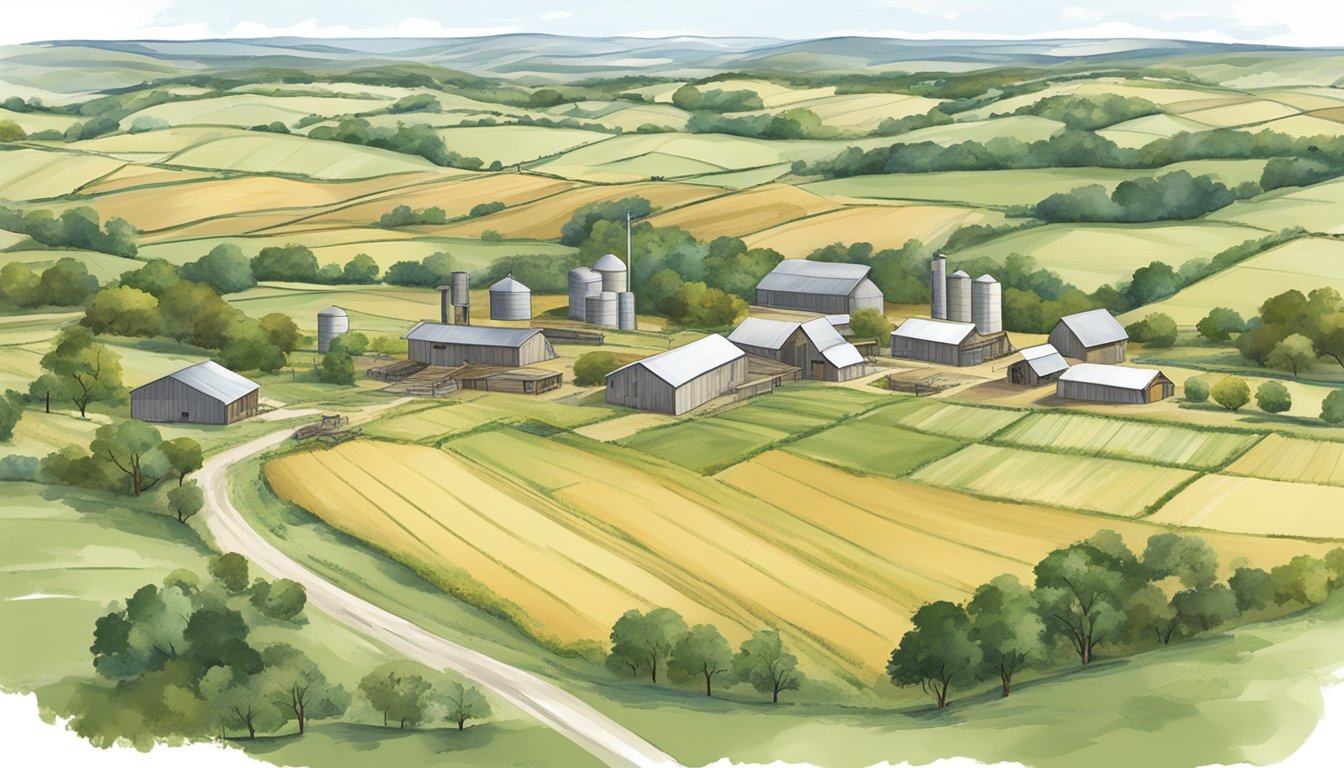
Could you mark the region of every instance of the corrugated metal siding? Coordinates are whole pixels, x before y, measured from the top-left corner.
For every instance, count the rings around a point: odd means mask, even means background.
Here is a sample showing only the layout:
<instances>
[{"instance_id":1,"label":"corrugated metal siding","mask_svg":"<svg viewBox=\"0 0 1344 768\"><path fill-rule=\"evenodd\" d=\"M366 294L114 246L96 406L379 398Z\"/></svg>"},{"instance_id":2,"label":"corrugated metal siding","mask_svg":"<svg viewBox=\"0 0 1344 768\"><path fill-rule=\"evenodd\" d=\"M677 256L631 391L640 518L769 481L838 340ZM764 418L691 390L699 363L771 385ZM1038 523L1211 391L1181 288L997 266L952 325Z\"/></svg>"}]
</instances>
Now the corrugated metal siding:
<instances>
[{"instance_id":1,"label":"corrugated metal siding","mask_svg":"<svg viewBox=\"0 0 1344 768\"><path fill-rule=\"evenodd\" d=\"M891 355L895 357L920 360L954 366L974 366L1007 355L1010 351L1010 345L1007 336L1002 334L989 337L982 337L972 333L962 342L960 346L898 336L892 336Z\"/></svg>"},{"instance_id":2,"label":"corrugated metal siding","mask_svg":"<svg viewBox=\"0 0 1344 768\"><path fill-rule=\"evenodd\" d=\"M227 404L171 378L165 378L134 390L131 395L131 417L142 421L180 423L215 424L228 424L257 415L259 391L253 391L233 402Z\"/></svg>"},{"instance_id":3,"label":"corrugated metal siding","mask_svg":"<svg viewBox=\"0 0 1344 768\"><path fill-rule=\"evenodd\" d=\"M860 309L874 309L880 313L884 311L884 296L879 288L869 279L865 278L858 285L850 295L849 302L849 311L851 315Z\"/></svg>"},{"instance_id":4,"label":"corrugated metal siding","mask_svg":"<svg viewBox=\"0 0 1344 768\"><path fill-rule=\"evenodd\" d=\"M810 293L796 293L766 290L758 288L756 292L757 304L763 306L810 311L822 314L841 314L850 312L850 301L848 296Z\"/></svg>"},{"instance_id":5,"label":"corrugated metal siding","mask_svg":"<svg viewBox=\"0 0 1344 768\"><path fill-rule=\"evenodd\" d=\"M1034 387L1057 380L1062 371L1057 371L1045 376L1038 375L1027 360L1020 360L1010 364L1007 379L1010 383Z\"/></svg>"},{"instance_id":6,"label":"corrugated metal siding","mask_svg":"<svg viewBox=\"0 0 1344 768\"><path fill-rule=\"evenodd\" d=\"M747 377L747 360L744 356L727 364L711 370L677 388L675 394L675 406L674 415L680 415L730 391L737 385L745 381Z\"/></svg>"},{"instance_id":7,"label":"corrugated metal siding","mask_svg":"<svg viewBox=\"0 0 1344 768\"><path fill-rule=\"evenodd\" d=\"M649 411L680 415L730 391L747 378L747 358L741 357L674 388L639 364L629 366L608 376L605 397L607 403Z\"/></svg>"},{"instance_id":8,"label":"corrugated metal siding","mask_svg":"<svg viewBox=\"0 0 1344 768\"><path fill-rule=\"evenodd\" d=\"M1088 349L1066 325L1058 323L1049 335L1049 342L1062 356L1095 363L1114 364L1125 362L1128 341L1121 341Z\"/></svg>"},{"instance_id":9,"label":"corrugated metal siding","mask_svg":"<svg viewBox=\"0 0 1344 768\"><path fill-rule=\"evenodd\" d=\"M1061 380L1056 382L1057 387L1056 394L1062 398L1100 402L1131 404L1144 404L1171 397L1174 393L1174 383L1163 375L1157 377L1149 386L1139 389L1131 389L1092 383Z\"/></svg>"},{"instance_id":10,"label":"corrugated metal siding","mask_svg":"<svg viewBox=\"0 0 1344 768\"><path fill-rule=\"evenodd\" d=\"M517 347L484 346L455 344L438 344L428 341L408 340L408 356L411 360L437 366L454 367L469 362L475 364L521 367L552 359L556 356L551 343L541 334L535 334Z\"/></svg>"},{"instance_id":11,"label":"corrugated metal siding","mask_svg":"<svg viewBox=\"0 0 1344 768\"><path fill-rule=\"evenodd\" d=\"M766 358L802 369L799 377L806 379L818 379L831 382L845 382L863 376L867 371L867 366L862 364L838 368L828 361L800 328L788 337L779 350L733 342L734 344L748 354ZM814 365L817 361L823 364L822 377L815 376Z\"/></svg>"}]
</instances>

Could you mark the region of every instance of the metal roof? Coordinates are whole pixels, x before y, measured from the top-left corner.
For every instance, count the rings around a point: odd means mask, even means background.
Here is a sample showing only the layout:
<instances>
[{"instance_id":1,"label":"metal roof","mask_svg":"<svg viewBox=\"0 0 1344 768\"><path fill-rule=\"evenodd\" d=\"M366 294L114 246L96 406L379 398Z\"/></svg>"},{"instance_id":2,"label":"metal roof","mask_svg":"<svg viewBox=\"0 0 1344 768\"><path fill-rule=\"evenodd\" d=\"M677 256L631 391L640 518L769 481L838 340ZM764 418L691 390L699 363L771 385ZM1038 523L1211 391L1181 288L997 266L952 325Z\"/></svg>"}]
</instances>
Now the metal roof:
<instances>
[{"instance_id":1,"label":"metal roof","mask_svg":"<svg viewBox=\"0 0 1344 768\"><path fill-rule=\"evenodd\" d=\"M951 278L963 278L968 279L971 277L964 270L958 269L948 276Z\"/></svg>"},{"instance_id":2,"label":"metal roof","mask_svg":"<svg viewBox=\"0 0 1344 768\"><path fill-rule=\"evenodd\" d=\"M337 316L342 317L347 316L347 313L342 309L334 305L326 308L318 312L318 316Z\"/></svg>"},{"instance_id":3,"label":"metal roof","mask_svg":"<svg viewBox=\"0 0 1344 768\"><path fill-rule=\"evenodd\" d=\"M849 296L870 273L870 267L857 264L812 261L801 259L785 259L757 284L757 290Z\"/></svg>"},{"instance_id":4,"label":"metal roof","mask_svg":"<svg viewBox=\"0 0 1344 768\"><path fill-rule=\"evenodd\" d=\"M836 314L826 315L825 319L834 326L847 325L850 323L851 319L850 314L846 313L841 314Z\"/></svg>"},{"instance_id":5,"label":"metal roof","mask_svg":"<svg viewBox=\"0 0 1344 768\"><path fill-rule=\"evenodd\" d=\"M1103 307L1095 310L1064 316L1060 320L1078 339L1084 347L1092 347L1128 340L1127 333L1117 320Z\"/></svg>"},{"instance_id":6,"label":"metal roof","mask_svg":"<svg viewBox=\"0 0 1344 768\"><path fill-rule=\"evenodd\" d=\"M896 330L892 331L892 336L946 344L959 344L975 331L975 324L969 323L913 317L904 321Z\"/></svg>"},{"instance_id":7,"label":"metal roof","mask_svg":"<svg viewBox=\"0 0 1344 768\"><path fill-rule=\"evenodd\" d=\"M988 274L984 274L979 277L975 278L974 282L983 283L997 283L998 281L992 276Z\"/></svg>"},{"instance_id":8,"label":"metal roof","mask_svg":"<svg viewBox=\"0 0 1344 768\"><path fill-rule=\"evenodd\" d=\"M727 336L730 342L767 349L778 350L799 327L801 323L748 317Z\"/></svg>"},{"instance_id":9,"label":"metal roof","mask_svg":"<svg viewBox=\"0 0 1344 768\"><path fill-rule=\"evenodd\" d=\"M515 279L510 272L506 277L498 281L490 286L489 292L494 293L530 293L530 289L526 285Z\"/></svg>"},{"instance_id":10,"label":"metal roof","mask_svg":"<svg viewBox=\"0 0 1344 768\"><path fill-rule=\"evenodd\" d=\"M1126 389L1137 390L1146 388L1161 374L1161 370L1136 368L1117 365L1109 365L1089 363L1080 363L1071 367L1059 377L1059 381L1065 381L1099 385Z\"/></svg>"},{"instance_id":11,"label":"metal roof","mask_svg":"<svg viewBox=\"0 0 1344 768\"><path fill-rule=\"evenodd\" d=\"M569 275L571 280L579 278L587 282L601 281L601 275L594 270L584 266L580 266L570 270Z\"/></svg>"},{"instance_id":12,"label":"metal roof","mask_svg":"<svg viewBox=\"0 0 1344 768\"><path fill-rule=\"evenodd\" d=\"M597 259L592 268L597 271L602 272L624 272L627 268L624 262L619 258L613 254L608 253Z\"/></svg>"},{"instance_id":13,"label":"metal roof","mask_svg":"<svg viewBox=\"0 0 1344 768\"><path fill-rule=\"evenodd\" d=\"M822 317L803 323L801 327L804 333L830 363L839 369L857 364L863 363L864 359L857 349L842 336L826 318Z\"/></svg>"},{"instance_id":14,"label":"metal roof","mask_svg":"<svg viewBox=\"0 0 1344 768\"><path fill-rule=\"evenodd\" d=\"M722 335L713 334L677 348L631 363L608 374L607 378L634 366L642 366L655 376L674 387L680 386L702 375L745 356L744 352Z\"/></svg>"},{"instance_id":15,"label":"metal roof","mask_svg":"<svg viewBox=\"0 0 1344 768\"><path fill-rule=\"evenodd\" d=\"M163 378L172 379L225 404L231 403L260 388L258 384L212 361L205 361L177 371Z\"/></svg>"},{"instance_id":16,"label":"metal roof","mask_svg":"<svg viewBox=\"0 0 1344 768\"><path fill-rule=\"evenodd\" d=\"M1020 350L1021 356L1038 376L1044 376L1068 369L1069 365L1051 344L1044 344Z\"/></svg>"},{"instance_id":17,"label":"metal roof","mask_svg":"<svg viewBox=\"0 0 1344 768\"><path fill-rule=\"evenodd\" d=\"M439 323L421 322L402 337L408 340L476 346L507 347L515 348L519 347L534 335L541 333L540 329L528 328L521 329L480 326L447 325Z\"/></svg>"}]
</instances>

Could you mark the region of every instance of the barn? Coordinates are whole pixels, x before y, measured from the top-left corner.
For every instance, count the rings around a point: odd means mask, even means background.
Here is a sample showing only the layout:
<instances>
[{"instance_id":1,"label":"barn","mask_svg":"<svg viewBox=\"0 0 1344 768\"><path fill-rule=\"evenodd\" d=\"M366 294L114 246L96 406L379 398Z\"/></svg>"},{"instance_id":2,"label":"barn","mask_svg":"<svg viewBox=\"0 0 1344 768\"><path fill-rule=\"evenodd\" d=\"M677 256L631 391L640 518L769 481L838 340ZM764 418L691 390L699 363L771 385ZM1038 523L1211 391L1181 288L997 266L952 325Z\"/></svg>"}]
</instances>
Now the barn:
<instances>
[{"instance_id":1,"label":"barn","mask_svg":"<svg viewBox=\"0 0 1344 768\"><path fill-rule=\"evenodd\" d=\"M884 308L884 298L880 289L869 279L870 267L857 264L812 261L800 259L785 259L760 281L756 288L756 304L761 306L809 311L825 315L850 314L861 309L872 309L882 312Z\"/></svg>"},{"instance_id":2,"label":"barn","mask_svg":"<svg viewBox=\"0 0 1344 768\"><path fill-rule=\"evenodd\" d=\"M733 390L748 379L747 354L721 335L714 334L674 349L634 362L607 374L605 399L608 403L644 410L680 415Z\"/></svg>"},{"instance_id":3,"label":"barn","mask_svg":"<svg viewBox=\"0 0 1344 768\"><path fill-rule=\"evenodd\" d=\"M1108 310L1103 308L1062 317L1049 334L1049 342L1062 356L1087 362L1113 364L1125 361L1128 336L1126 331Z\"/></svg>"},{"instance_id":4,"label":"barn","mask_svg":"<svg viewBox=\"0 0 1344 768\"><path fill-rule=\"evenodd\" d=\"M1061 373L1068 369L1069 365L1051 344L1044 344L1020 350L1021 359L1009 365L1007 378L1010 383L1032 387L1055 381Z\"/></svg>"},{"instance_id":5,"label":"barn","mask_svg":"<svg viewBox=\"0 0 1344 768\"><path fill-rule=\"evenodd\" d=\"M206 361L183 369L136 388L131 393L131 417L144 421L225 425L256 416L259 403L259 385L240 375L211 361Z\"/></svg>"},{"instance_id":6,"label":"barn","mask_svg":"<svg viewBox=\"0 0 1344 768\"><path fill-rule=\"evenodd\" d=\"M891 353L893 357L913 359L955 366L974 366L1010 353L1012 348L1007 335L1002 332L985 335L978 333L975 324L922 318L909 318L891 333Z\"/></svg>"},{"instance_id":7,"label":"barn","mask_svg":"<svg viewBox=\"0 0 1344 768\"><path fill-rule=\"evenodd\" d=\"M408 342L408 356L410 360L433 366L455 367L467 364L475 364L516 368L534 364L557 357L552 346L540 329L484 327L422 322L411 329L404 337Z\"/></svg>"},{"instance_id":8,"label":"barn","mask_svg":"<svg viewBox=\"0 0 1344 768\"><path fill-rule=\"evenodd\" d=\"M1159 370L1089 363L1080 363L1071 367L1060 375L1056 383L1056 394L1063 398L1097 402L1139 404L1152 403L1174 395L1174 383Z\"/></svg>"},{"instance_id":9,"label":"barn","mask_svg":"<svg viewBox=\"0 0 1344 768\"><path fill-rule=\"evenodd\" d=\"M838 332L828 318L823 317L800 323L747 317L729 336L728 340L748 354L764 357L801 369L804 378L836 382L848 381L867 374L866 361L859 351Z\"/></svg>"}]
</instances>

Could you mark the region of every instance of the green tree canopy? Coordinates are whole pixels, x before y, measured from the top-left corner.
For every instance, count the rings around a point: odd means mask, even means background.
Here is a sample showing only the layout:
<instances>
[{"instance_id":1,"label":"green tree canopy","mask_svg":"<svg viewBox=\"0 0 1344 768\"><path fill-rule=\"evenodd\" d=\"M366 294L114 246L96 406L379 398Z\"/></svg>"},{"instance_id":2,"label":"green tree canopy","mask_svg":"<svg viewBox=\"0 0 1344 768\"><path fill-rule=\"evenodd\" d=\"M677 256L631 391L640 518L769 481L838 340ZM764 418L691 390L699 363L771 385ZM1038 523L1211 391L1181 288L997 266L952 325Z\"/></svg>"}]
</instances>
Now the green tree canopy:
<instances>
[{"instance_id":1,"label":"green tree canopy","mask_svg":"<svg viewBox=\"0 0 1344 768\"><path fill-rule=\"evenodd\" d=\"M1010 696L1014 674L1045 659L1047 649L1044 640L1045 627L1036 610L1036 603L1031 591L1011 575L1002 575L979 587L966 606L966 613L970 621L969 638L980 648L985 668L1000 679L1002 697ZM946 685L943 689L943 703L946 704Z\"/></svg>"},{"instance_id":2,"label":"green tree canopy","mask_svg":"<svg viewBox=\"0 0 1344 768\"><path fill-rule=\"evenodd\" d=\"M158 429L143 421L130 419L99 427L90 446L90 451L95 457L109 462L129 479L133 495L138 496L144 491L148 490L171 473L168 460L160 449L163 441Z\"/></svg>"},{"instance_id":3,"label":"green tree canopy","mask_svg":"<svg viewBox=\"0 0 1344 768\"><path fill-rule=\"evenodd\" d=\"M701 624L693 627L679 638L674 645L667 666L669 677L678 682L690 679L701 678L704 682L706 696L712 696L712 685L714 678L729 673L733 654L726 640L713 625Z\"/></svg>"},{"instance_id":4,"label":"green tree canopy","mask_svg":"<svg viewBox=\"0 0 1344 768\"><path fill-rule=\"evenodd\" d=\"M787 690L798 690L805 676L797 667L797 658L786 650L779 632L772 630L759 630L741 645L731 662L731 673L737 681L749 684L759 692L771 693L773 702L778 703L780 693Z\"/></svg>"},{"instance_id":5,"label":"green tree canopy","mask_svg":"<svg viewBox=\"0 0 1344 768\"><path fill-rule=\"evenodd\" d=\"M1214 401L1226 409L1235 412L1250 401L1250 392L1248 384L1242 378L1231 376L1224 376L1211 388L1211 395Z\"/></svg>"},{"instance_id":6,"label":"green tree canopy","mask_svg":"<svg viewBox=\"0 0 1344 768\"><path fill-rule=\"evenodd\" d=\"M456 723L459 731L463 730L468 720L488 718L492 713L489 702L476 686L465 686L454 681L438 697L443 706L445 719Z\"/></svg>"},{"instance_id":7,"label":"green tree canopy","mask_svg":"<svg viewBox=\"0 0 1344 768\"><path fill-rule=\"evenodd\" d=\"M363 677L358 686L360 692L374 709L382 714L384 727L395 721L400 729L405 729L407 725L415 726L426 719L432 685L424 676L403 663L393 662L379 667Z\"/></svg>"},{"instance_id":8,"label":"green tree canopy","mask_svg":"<svg viewBox=\"0 0 1344 768\"><path fill-rule=\"evenodd\" d=\"M1265 381L1258 385L1255 396L1257 405L1263 412L1275 414L1285 412L1291 408L1292 400L1290 392L1282 383L1275 381Z\"/></svg>"},{"instance_id":9,"label":"green tree canopy","mask_svg":"<svg viewBox=\"0 0 1344 768\"><path fill-rule=\"evenodd\" d=\"M610 636L612 647L606 663L607 667L618 674L634 677L647 672L652 683L657 683L658 671L664 667L676 642L688 630L685 622L677 612L667 608L656 608L644 613L634 610L626 612L614 623Z\"/></svg>"},{"instance_id":10,"label":"green tree canopy","mask_svg":"<svg viewBox=\"0 0 1344 768\"><path fill-rule=\"evenodd\" d=\"M971 637L971 621L963 607L947 601L937 601L920 607L912 618L913 628L905 633L892 653L887 666L887 673L894 684L901 687L919 685L924 692L932 696L938 709L946 707L952 684L969 684L979 679L984 658L981 648ZM995 597L986 596L985 602L992 601Z\"/></svg>"}]
</instances>

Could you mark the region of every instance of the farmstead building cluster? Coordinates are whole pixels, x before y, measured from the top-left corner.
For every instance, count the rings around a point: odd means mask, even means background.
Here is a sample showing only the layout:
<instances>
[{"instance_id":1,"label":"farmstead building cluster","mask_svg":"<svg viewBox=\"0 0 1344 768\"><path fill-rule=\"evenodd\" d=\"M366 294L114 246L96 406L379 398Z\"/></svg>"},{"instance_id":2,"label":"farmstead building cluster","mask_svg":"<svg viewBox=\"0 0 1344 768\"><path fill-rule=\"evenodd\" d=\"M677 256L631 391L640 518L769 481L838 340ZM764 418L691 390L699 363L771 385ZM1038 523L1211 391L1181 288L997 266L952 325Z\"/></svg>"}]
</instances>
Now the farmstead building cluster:
<instances>
[{"instance_id":1,"label":"farmstead building cluster","mask_svg":"<svg viewBox=\"0 0 1344 768\"><path fill-rule=\"evenodd\" d=\"M803 259L785 259L757 283L755 294L757 306L807 311L825 315L852 314L863 308L884 312L884 297L882 292L870 278L871 267L857 264L811 261Z\"/></svg>"},{"instance_id":2,"label":"farmstead building cluster","mask_svg":"<svg viewBox=\"0 0 1344 768\"><path fill-rule=\"evenodd\" d=\"M835 382L848 381L865 375L868 371L865 359L860 352L839 333L827 318L818 318L805 322L793 322L748 317L729 335L728 340L745 352L799 368L803 378Z\"/></svg>"},{"instance_id":3,"label":"farmstead building cluster","mask_svg":"<svg viewBox=\"0 0 1344 768\"><path fill-rule=\"evenodd\" d=\"M715 398L732 392L748 378L747 354L722 335L713 334L676 348L626 365L606 375L606 402L642 410L681 415Z\"/></svg>"}]
</instances>

